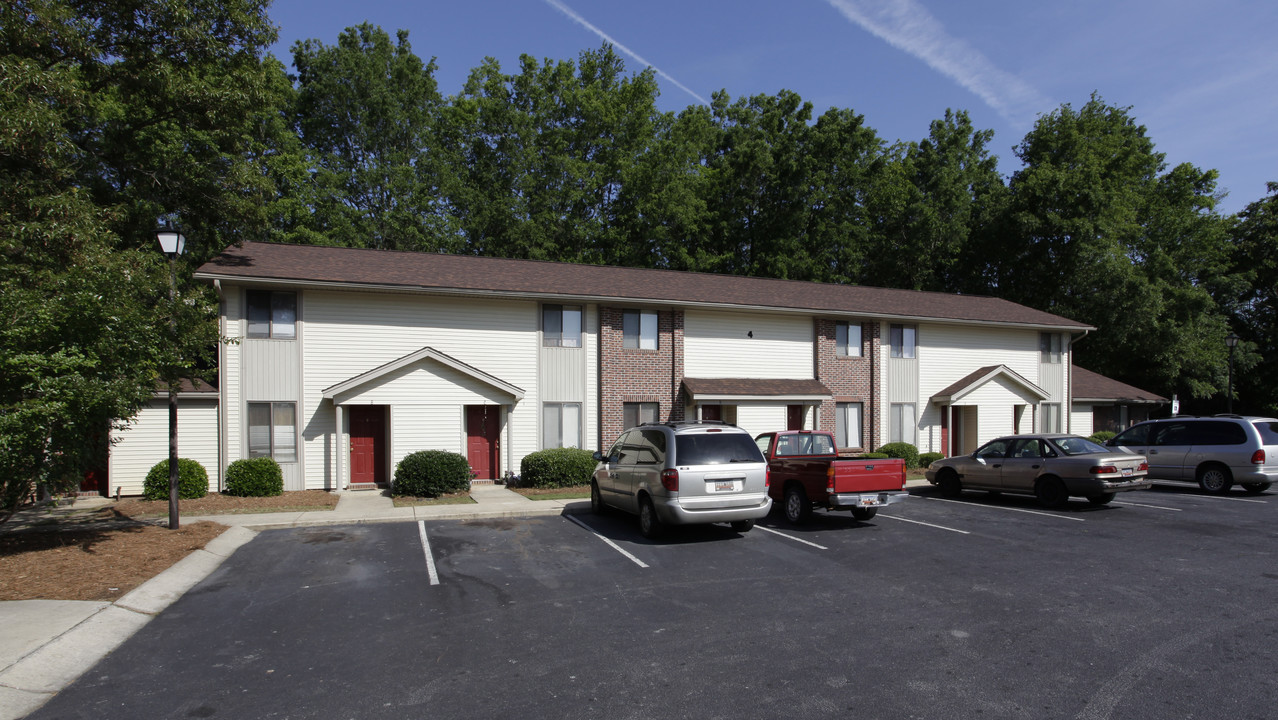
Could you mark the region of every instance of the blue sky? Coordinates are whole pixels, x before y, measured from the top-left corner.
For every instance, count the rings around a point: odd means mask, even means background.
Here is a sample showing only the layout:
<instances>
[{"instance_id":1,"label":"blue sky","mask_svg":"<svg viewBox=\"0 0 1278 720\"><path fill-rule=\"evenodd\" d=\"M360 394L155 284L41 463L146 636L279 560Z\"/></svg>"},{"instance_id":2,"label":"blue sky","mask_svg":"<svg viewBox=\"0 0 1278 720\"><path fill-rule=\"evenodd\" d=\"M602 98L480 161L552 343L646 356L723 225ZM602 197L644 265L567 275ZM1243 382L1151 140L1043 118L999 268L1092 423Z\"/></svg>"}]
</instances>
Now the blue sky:
<instances>
[{"instance_id":1,"label":"blue sky","mask_svg":"<svg viewBox=\"0 0 1278 720\"><path fill-rule=\"evenodd\" d=\"M1265 195L1265 182L1278 179L1278 3L1255 0L1076 0L1050 3L1031 0L788 0L784 2L757 0L446 0L437 3L418 0L274 0L269 13L281 33L273 52L290 66L292 44L311 37L334 45L341 30L368 20L392 34L406 28L415 54L437 60L441 93L458 93L469 71L489 55L513 72L522 53L539 59L572 59L610 39L633 72L651 64L659 73L662 109L678 111L724 88L733 98L790 89L814 104L816 115L831 106L853 109L887 141L921 139L947 108L967 109L977 127L996 131L991 148L1006 175L1020 167L1012 151L1039 115L1066 103L1081 107L1096 90L1109 105L1128 106L1171 165L1186 162L1220 171L1219 187L1229 193L1219 208L1232 213Z\"/></svg>"}]
</instances>

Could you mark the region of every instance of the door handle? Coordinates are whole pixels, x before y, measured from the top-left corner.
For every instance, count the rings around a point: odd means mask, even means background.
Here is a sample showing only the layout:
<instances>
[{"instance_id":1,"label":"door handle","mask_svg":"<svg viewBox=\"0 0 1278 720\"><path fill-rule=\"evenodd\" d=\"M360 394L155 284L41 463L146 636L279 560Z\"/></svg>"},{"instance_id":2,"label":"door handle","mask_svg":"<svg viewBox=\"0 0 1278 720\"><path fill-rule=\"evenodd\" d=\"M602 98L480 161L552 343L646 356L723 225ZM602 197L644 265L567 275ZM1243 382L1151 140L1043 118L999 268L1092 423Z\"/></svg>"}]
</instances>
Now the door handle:
<instances>
[{"instance_id":1,"label":"door handle","mask_svg":"<svg viewBox=\"0 0 1278 720\"><path fill-rule=\"evenodd\" d=\"M995 468L1000 468L1001 466L1001 464L993 464L992 467Z\"/></svg>"},{"instance_id":2,"label":"door handle","mask_svg":"<svg viewBox=\"0 0 1278 720\"><path fill-rule=\"evenodd\" d=\"M1036 464L1032 466L1032 469L1038 469L1042 466Z\"/></svg>"}]
</instances>

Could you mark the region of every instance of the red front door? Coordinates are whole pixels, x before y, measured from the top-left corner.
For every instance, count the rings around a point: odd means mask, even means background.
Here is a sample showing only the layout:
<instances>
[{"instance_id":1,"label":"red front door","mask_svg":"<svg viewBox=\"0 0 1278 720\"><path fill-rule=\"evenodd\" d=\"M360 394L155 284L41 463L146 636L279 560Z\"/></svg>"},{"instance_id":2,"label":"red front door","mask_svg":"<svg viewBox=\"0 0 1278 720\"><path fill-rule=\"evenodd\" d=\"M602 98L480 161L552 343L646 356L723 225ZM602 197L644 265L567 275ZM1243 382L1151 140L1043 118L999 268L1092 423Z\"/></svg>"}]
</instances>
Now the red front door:
<instances>
[{"instance_id":1,"label":"red front door","mask_svg":"<svg viewBox=\"0 0 1278 720\"><path fill-rule=\"evenodd\" d=\"M384 459L385 447L385 409L381 406L350 406L351 483L386 483L387 468Z\"/></svg>"},{"instance_id":2,"label":"red front door","mask_svg":"<svg viewBox=\"0 0 1278 720\"><path fill-rule=\"evenodd\" d=\"M722 421L721 405L703 405L701 408L701 421Z\"/></svg>"},{"instance_id":3,"label":"red front door","mask_svg":"<svg viewBox=\"0 0 1278 720\"><path fill-rule=\"evenodd\" d=\"M500 472L499 459L500 408L496 406L466 406L467 458L471 468L475 473L475 479L485 480L497 478Z\"/></svg>"},{"instance_id":4,"label":"red front door","mask_svg":"<svg viewBox=\"0 0 1278 720\"><path fill-rule=\"evenodd\" d=\"M802 405L787 405L787 430L793 431L803 429L803 421L804 409Z\"/></svg>"}]
</instances>

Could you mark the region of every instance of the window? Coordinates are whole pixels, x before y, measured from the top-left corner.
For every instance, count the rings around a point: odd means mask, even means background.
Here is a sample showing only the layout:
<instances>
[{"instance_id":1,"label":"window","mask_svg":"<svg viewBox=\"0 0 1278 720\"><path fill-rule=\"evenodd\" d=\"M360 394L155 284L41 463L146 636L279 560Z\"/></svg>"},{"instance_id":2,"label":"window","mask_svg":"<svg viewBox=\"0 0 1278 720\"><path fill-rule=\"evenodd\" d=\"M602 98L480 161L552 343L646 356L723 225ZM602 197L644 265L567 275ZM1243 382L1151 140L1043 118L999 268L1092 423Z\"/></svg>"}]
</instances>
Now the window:
<instances>
[{"instance_id":1,"label":"window","mask_svg":"<svg viewBox=\"0 0 1278 720\"><path fill-rule=\"evenodd\" d=\"M658 422L659 416L659 402L625 402L623 406L623 427L632 428L647 422Z\"/></svg>"},{"instance_id":2,"label":"window","mask_svg":"<svg viewBox=\"0 0 1278 720\"><path fill-rule=\"evenodd\" d=\"M841 356L858 357L862 356L862 329L860 324L837 322L836 327L836 355Z\"/></svg>"},{"instance_id":3,"label":"window","mask_svg":"<svg viewBox=\"0 0 1278 720\"><path fill-rule=\"evenodd\" d=\"M656 350L658 346L658 317L656 312L623 311L623 348L650 350Z\"/></svg>"},{"instance_id":4,"label":"window","mask_svg":"<svg viewBox=\"0 0 1278 720\"><path fill-rule=\"evenodd\" d=\"M915 408L914 403L893 403L890 407L890 421L889 442L901 442L916 444L915 429L916 431Z\"/></svg>"},{"instance_id":5,"label":"window","mask_svg":"<svg viewBox=\"0 0 1278 720\"><path fill-rule=\"evenodd\" d=\"M248 328L247 337L254 338L294 339L296 335L296 293L251 290L246 292Z\"/></svg>"},{"instance_id":6,"label":"window","mask_svg":"<svg viewBox=\"0 0 1278 720\"><path fill-rule=\"evenodd\" d=\"M581 347L581 306L545 305L543 309L543 344L548 347L569 347L576 348Z\"/></svg>"},{"instance_id":7,"label":"window","mask_svg":"<svg viewBox=\"0 0 1278 720\"><path fill-rule=\"evenodd\" d=\"M892 324L890 330L891 358L916 358L916 330L914 326Z\"/></svg>"},{"instance_id":8,"label":"window","mask_svg":"<svg viewBox=\"0 0 1278 720\"><path fill-rule=\"evenodd\" d=\"M543 449L562 447L580 448L580 425L581 407L579 403L545 403L543 407Z\"/></svg>"},{"instance_id":9,"label":"window","mask_svg":"<svg viewBox=\"0 0 1278 720\"><path fill-rule=\"evenodd\" d=\"M1041 432L1054 433L1062 432L1061 427L1061 403L1041 403L1042 415Z\"/></svg>"},{"instance_id":10,"label":"window","mask_svg":"<svg viewBox=\"0 0 1278 720\"><path fill-rule=\"evenodd\" d=\"M859 402L836 403L836 426L835 439L839 448L856 448L863 447L862 425L863 409L863 404Z\"/></svg>"},{"instance_id":11,"label":"window","mask_svg":"<svg viewBox=\"0 0 1278 720\"><path fill-rule=\"evenodd\" d=\"M249 457L271 457L280 463L297 461L296 425L296 408L293 402L252 402L247 404L248 416L248 441Z\"/></svg>"},{"instance_id":12,"label":"window","mask_svg":"<svg viewBox=\"0 0 1278 720\"><path fill-rule=\"evenodd\" d=\"M1062 361L1062 335L1055 333L1040 333L1040 362L1043 364L1060 364Z\"/></svg>"}]
</instances>

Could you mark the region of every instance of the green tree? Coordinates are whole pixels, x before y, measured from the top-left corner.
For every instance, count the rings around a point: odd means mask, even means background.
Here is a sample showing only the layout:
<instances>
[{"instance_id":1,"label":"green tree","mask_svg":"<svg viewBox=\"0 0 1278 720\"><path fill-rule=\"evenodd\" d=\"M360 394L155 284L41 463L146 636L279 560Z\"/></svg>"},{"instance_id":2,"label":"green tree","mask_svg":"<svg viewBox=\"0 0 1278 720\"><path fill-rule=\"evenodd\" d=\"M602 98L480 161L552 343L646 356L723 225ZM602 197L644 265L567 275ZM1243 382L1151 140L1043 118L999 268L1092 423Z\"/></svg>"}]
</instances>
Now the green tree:
<instances>
[{"instance_id":1,"label":"green tree","mask_svg":"<svg viewBox=\"0 0 1278 720\"><path fill-rule=\"evenodd\" d=\"M1230 313L1232 329L1242 338L1235 355L1235 408L1278 417L1278 181L1267 184L1268 196L1251 203L1237 216L1238 223L1231 229L1230 283L1222 285L1219 297Z\"/></svg>"}]
</instances>

